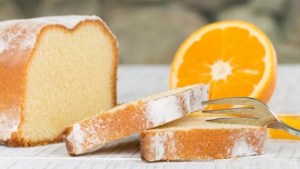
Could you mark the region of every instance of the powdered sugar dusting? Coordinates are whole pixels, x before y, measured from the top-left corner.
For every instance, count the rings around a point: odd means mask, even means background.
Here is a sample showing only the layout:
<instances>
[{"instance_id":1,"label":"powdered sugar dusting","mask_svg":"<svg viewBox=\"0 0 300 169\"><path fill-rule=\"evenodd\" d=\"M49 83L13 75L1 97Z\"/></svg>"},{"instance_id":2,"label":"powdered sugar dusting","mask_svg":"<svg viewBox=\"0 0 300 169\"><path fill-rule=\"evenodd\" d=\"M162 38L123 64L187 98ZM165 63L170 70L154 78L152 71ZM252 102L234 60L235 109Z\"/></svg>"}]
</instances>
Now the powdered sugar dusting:
<instances>
[{"instance_id":1,"label":"powdered sugar dusting","mask_svg":"<svg viewBox=\"0 0 300 169\"><path fill-rule=\"evenodd\" d=\"M36 32L40 31L38 30L34 28L33 27L33 31L29 32L25 34L24 33L24 38L20 45L20 48L24 50L29 49L34 46L34 45L36 41Z\"/></svg>"},{"instance_id":2,"label":"powdered sugar dusting","mask_svg":"<svg viewBox=\"0 0 300 169\"><path fill-rule=\"evenodd\" d=\"M167 136L169 139L168 144L169 142L168 147L169 145L169 150L172 155L176 157L177 156L176 145L174 137L174 132L170 131L168 133L167 131Z\"/></svg>"},{"instance_id":3,"label":"powdered sugar dusting","mask_svg":"<svg viewBox=\"0 0 300 169\"><path fill-rule=\"evenodd\" d=\"M231 155L232 157L236 157L249 156L257 154L253 149L251 145L244 139L239 139L241 140L237 140L234 144L233 148L231 150Z\"/></svg>"},{"instance_id":4,"label":"powdered sugar dusting","mask_svg":"<svg viewBox=\"0 0 300 169\"><path fill-rule=\"evenodd\" d=\"M153 127L174 120L183 116L182 109L179 102L177 98L173 96L169 96L167 97L166 97L149 102L147 106L148 108L147 113L148 111L148 116L147 118L150 122L151 123L147 125L150 127L152 123Z\"/></svg>"},{"instance_id":5,"label":"powdered sugar dusting","mask_svg":"<svg viewBox=\"0 0 300 169\"><path fill-rule=\"evenodd\" d=\"M191 112L193 110L191 102L191 97L189 92L186 92L184 95L185 102L186 104L186 108L188 112Z\"/></svg>"},{"instance_id":6,"label":"powdered sugar dusting","mask_svg":"<svg viewBox=\"0 0 300 169\"><path fill-rule=\"evenodd\" d=\"M20 116L16 113L19 112L19 108L17 107L15 107L10 109L5 112L1 112L0 115L0 139L1 141L5 141L9 139L10 139L12 133L18 131L18 129L20 122Z\"/></svg>"},{"instance_id":7,"label":"powdered sugar dusting","mask_svg":"<svg viewBox=\"0 0 300 169\"><path fill-rule=\"evenodd\" d=\"M84 137L84 133L81 129L81 127L79 123L77 123L73 125L72 131L68 137L67 136L68 142L69 140L72 144L74 149L73 151L76 153L77 152L82 152L83 150Z\"/></svg>"},{"instance_id":8,"label":"powdered sugar dusting","mask_svg":"<svg viewBox=\"0 0 300 169\"><path fill-rule=\"evenodd\" d=\"M147 126L148 128L151 127L155 127L166 123L177 119L182 117L186 114L190 113L190 112L202 110L202 106L201 102L208 99L208 92L209 86L207 85L199 85L195 87L194 87L183 92L165 97L155 100L149 102L146 107L147 107L147 118L149 122Z\"/></svg>"},{"instance_id":9,"label":"powdered sugar dusting","mask_svg":"<svg viewBox=\"0 0 300 169\"><path fill-rule=\"evenodd\" d=\"M8 47L8 44L1 40L0 41L0 53L4 52ZM1 38L1 37L0 36L0 38Z\"/></svg>"},{"instance_id":10,"label":"powdered sugar dusting","mask_svg":"<svg viewBox=\"0 0 300 169\"><path fill-rule=\"evenodd\" d=\"M67 16L61 16L43 17L31 19L33 21L43 23L44 25L49 24L55 24L62 25L68 28L69 29L73 29L76 25L82 21L87 20L100 20L100 18L95 16L88 16L80 15L82 16L76 15L71 15Z\"/></svg>"},{"instance_id":11,"label":"powdered sugar dusting","mask_svg":"<svg viewBox=\"0 0 300 169\"><path fill-rule=\"evenodd\" d=\"M76 145L73 147L75 147L73 151L74 154L78 155L95 151L99 149L105 145L105 140L107 139L106 135L110 134L103 131L105 131L106 130L102 130L101 125L102 121L98 119L89 119L88 124L81 128L79 123L73 125L73 129L72 131L66 139L73 145ZM98 133L99 129L103 133Z\"/></svg>"},{"instance_id":12,"label":"powdered sugar dusting","mask_svg":"<svg viewBox=\"0 0 300 169\"><path fill-rule=\"evenodd\" d=\"M1 48L3 53L5 50L19 48L23 50L27 49L33 46L35 42L35 36L36 32L35 28L31 28L27 26L30 26L23 23L18 23L20 24L16 25L15 24L16 29L11 29L12 26L14 26L14 25L10 25L5 29L3 28L1 33L0 36L0 50Z\"/></svg>"},{"instance_id":13,"label":"powdered sugar dusting","mask_svg":"<svg viewBox=\"0 0 300 169\"><path fill-rule=\"evenodd\" d=\"M174 133L170 131L171 132L157 133L156 133L154 137L153 136L152 141L153 145L152 143L153 148L152 148L154 152L154 156L156 161L158 160L162 160L164 158L165 154L166 144L165 144L168 140L171 142L167 144L171 146L169 147L172 154L176 154L176 149L174 140L173 135L174 137Z\"/></svg>"},{"instance_id":14,"label":"powdered sugar dusting","mask_svg":"<svg viewBox=\"0 0 300 169\"><path fill-rule=\"evenodd\" d=\"M205 108L202 104L202 101L204 101L208 100L209 94L209 87L211 86L207 85L202 85L201 88L197 88L193 89L192 93L190 95L191 98L190 99L191 112L196 111L200 111Z\"/></svg>"},{"instance_id":15,"label":"powdered sugar dusting","mask_svg":"<svg viewBox=\"0 0 300 169\"><path fill-rule=\"evenodd\" d=\"M98 17L94 16L77 16L72 15L68 16L63 16L43 17L30 19L12 20L0 22L0 54L7 50L11 49L18 48L26 50L27 49L31 49L34 45L36 41L36 37L42 28L48 25L61 25L69 29L73 29L76 25L83 21L90 20L102 20Z\"/></svg>"},{"instance_id":16,"label":"powdered sugar dusting","mask_svg":"<svg viewBox=\"0 0 300 169\"><path fill-rule=\"evenodd\" d=\"M85 132L87 137L86 138L86 143L89 143L84 146L89 146L85 148L88 148L93 147L93 146L98 144L102 142L103 142L103 138L105 141L106 137L105 136L109 134L107 133L105 133L103 129L101 137L98 133L98 131L102 129L101 126L102 120L98 119L90 119L89 124L88 126L84 128L84 132Z\"/></svg>"}]
</instances>

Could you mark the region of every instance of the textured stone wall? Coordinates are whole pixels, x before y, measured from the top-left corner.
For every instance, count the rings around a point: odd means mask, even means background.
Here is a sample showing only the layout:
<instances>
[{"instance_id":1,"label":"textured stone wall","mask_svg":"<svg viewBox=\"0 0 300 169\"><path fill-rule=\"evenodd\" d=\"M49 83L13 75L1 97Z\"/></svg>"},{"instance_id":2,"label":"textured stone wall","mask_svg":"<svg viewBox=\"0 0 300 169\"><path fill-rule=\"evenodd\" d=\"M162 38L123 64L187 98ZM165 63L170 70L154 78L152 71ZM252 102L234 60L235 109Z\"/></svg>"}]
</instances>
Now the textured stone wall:
<instances>
[{"instance_id":1,"label":"textured stone wall","mask_svg":"<svg viewBox=\"0 0 300 169\"><path fill-rule=\"evenodd\" d=\"M121 52L120 63L170 63L177 49L182 41L190 34L205 24L219 20L232 19L240 19L252 22L266 32L274 44L277 52L280 63L300 63L300 18L300 0L0 0L0 20L20 18L26 18L51 15L80 14L94 14L103 18L111 28L116 35L120 43L120 50Z\"/></svg>"}]
</instances>

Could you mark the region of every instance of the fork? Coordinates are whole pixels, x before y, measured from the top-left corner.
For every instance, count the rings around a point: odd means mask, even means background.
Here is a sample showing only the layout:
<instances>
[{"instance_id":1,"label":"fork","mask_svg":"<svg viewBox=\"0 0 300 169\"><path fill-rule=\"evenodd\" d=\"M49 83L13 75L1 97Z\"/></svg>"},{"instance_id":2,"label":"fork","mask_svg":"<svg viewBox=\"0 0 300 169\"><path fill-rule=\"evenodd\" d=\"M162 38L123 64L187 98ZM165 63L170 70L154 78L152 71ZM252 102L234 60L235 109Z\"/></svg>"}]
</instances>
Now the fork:
<instances>
[{"instance_id":1,"label":"fork","mask_svg":"<svg viewBox=\"0 0 300 169\"><path fill-rule=\"evenodd\" d=\"M294 128L286 124L279 119L276 114L274 114L266 104L256 99L248 97L234 97L230 98L226 98L213 100L203 101L202 104L205 105L233 105L233 107L222 109L203 110L202 113L228 114L245 115L240 117L234 117L218 118L207 120L208 121L221 123L234 124L241 124L261 126L265 126L269 128L280 129L284 130L291 134L296 136L300 136L300 130ZM237 106L244 106L242 107L235 107Z\"/></svg>"}]
</instances>

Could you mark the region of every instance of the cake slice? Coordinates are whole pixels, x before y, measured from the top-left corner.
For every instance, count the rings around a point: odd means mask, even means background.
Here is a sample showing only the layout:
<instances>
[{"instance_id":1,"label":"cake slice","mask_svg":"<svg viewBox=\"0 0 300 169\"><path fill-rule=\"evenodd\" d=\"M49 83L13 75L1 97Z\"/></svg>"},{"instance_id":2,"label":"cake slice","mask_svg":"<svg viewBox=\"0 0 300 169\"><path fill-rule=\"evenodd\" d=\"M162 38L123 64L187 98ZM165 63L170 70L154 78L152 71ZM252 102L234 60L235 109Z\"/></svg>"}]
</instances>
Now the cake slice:
<instances>
[{"instance_id":1,"label":"cake slice","mask_svg":"<svg viewBox=\"0 0 300 169\"><path fill-rule=\"evenodd\" d=\"M30 19L14 20L0 22L0 143L12 146L30 146L51 143L61 141L62 137L61 133L65 127L73 123L115 106L116 102L116 77L118 57L117 41L107 26L103 23L101 19L95 16L60 16L58 17L46 17Z\"/></svg>"},{"instance_id":2,"label":"cake slice","mask_svg":"<svg viewBox=\"0 0 300 169\"><path fill-rule=\"evenodd\" d=\"M262 153L262 151L266 137L266 128L262 127L245 125L227 124L208 122L206 120L219 117L217 116L209 116L204 115L200 116L189 116L164 125L156 128L142 131L140 137L140 145L141 157L143 160L151 162L156 161L162 161L166 160L168 161L177 160L199 160L222 159L256 155Z\"/></svg>"},{"instance_id":3,"label":"cake slice","mask_svg":"<svg viewBox=\"0 0 300 169\"><path fill-rule=\"evenodd\" d=\"M91 118L86 119L80 122L76 123L69 127L64 132L64 140L66 144L66 147L70 155L78 155L98 150L105 144L131 135L135 133L139 133L140 131L158 126L185 116L189 113L195 111L202 110L202 101L207 100L208 98L208 85L194 85L180 88L154 95L132 102L118 106Z\"/></svg>"}]
</instances>

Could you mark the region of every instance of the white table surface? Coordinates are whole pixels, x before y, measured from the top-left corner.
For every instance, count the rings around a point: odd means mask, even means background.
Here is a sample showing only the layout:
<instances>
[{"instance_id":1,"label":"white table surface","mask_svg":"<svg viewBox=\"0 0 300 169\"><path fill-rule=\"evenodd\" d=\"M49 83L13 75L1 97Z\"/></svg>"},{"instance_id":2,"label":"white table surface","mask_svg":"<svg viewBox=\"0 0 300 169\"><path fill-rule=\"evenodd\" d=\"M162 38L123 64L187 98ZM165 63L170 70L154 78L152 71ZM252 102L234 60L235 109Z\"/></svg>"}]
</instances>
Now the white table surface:
<instances>
[{"instance_id":1,"label":"white table surface","mask_svg":"<svg viewBox=\"0 0 300 169\"><path fill-rule=\"evenodd\" d=\"M232 168L239 169L261 168L280 169L300 169L300 141L284 140L267 140L264 150L264 154L260 156L225 160L203 161L177 162L170 162L148 163L143 162L139 157L139 147L138 136L133 136L124 140L120 144L112 145L95 153L90 154L77 157L69 157L62 143L36 147L26 148L11 148L0 145L0 169L10 168L8 169L20 168L24 169L35 168L82 168L86 169L91 168L104 168L111 169L120 168L125 169L138 168L183 168L218 169ZM119 102L124 102L154 93L168 89L168 81L169 67L161 65L151 66L139 65L135 66L131 65L124 65L119 68L118 93L118 98ZM282 113L300 113L300 106L298 106L300 99L300 65L280 65L278 72L278 81L275 93L269 105L275 112Z\"/></svg>"}]
</instances>

